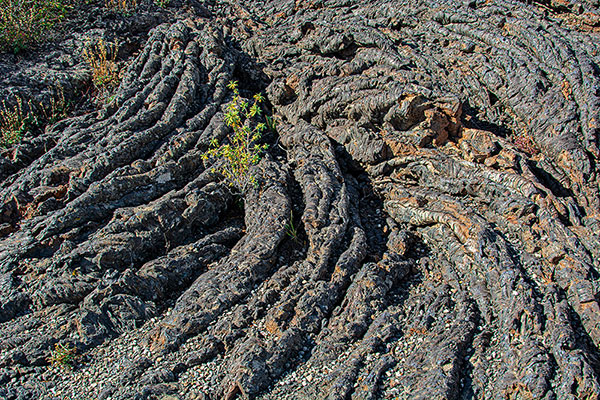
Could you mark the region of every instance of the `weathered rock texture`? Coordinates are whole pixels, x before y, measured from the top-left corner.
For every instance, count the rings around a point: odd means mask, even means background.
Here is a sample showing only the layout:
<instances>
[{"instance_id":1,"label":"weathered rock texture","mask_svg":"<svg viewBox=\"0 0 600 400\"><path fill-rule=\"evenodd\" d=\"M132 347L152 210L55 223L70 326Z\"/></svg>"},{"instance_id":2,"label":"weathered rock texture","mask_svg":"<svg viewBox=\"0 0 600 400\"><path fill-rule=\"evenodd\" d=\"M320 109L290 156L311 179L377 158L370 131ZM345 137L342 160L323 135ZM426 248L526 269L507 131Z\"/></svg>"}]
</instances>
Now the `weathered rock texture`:
<instances>
[{"instance_id":1,"label":"weathered rock texture","mask_svg":"<svg viewBox=\"0 0 600 400\"><path fill-rule=\"evenodd\" d=\"M69 375L84 380L67 398L128 398L269 399L597 399L600 392L600 178L600 22L597 2L437 1L272 1L258 2L206 2L202 12L155 27L127 70L113 102L98 112L62 121L37 138L39 156L11 172L9 158L0 163L0 398L49 398L69 386ZM259 183L243 200L244 208L201 155L214 137L222 141L231 133L223 124L223 109L232 98L226 84L237 79L246 97L263 90L279 125L263 138L271 147L253 171ZM126 368L106 365L115 384L89 379L82 371L102 362L98 348L110 353L124 336L137 342ZM71 343L83 357L74 372L46 373L46 359L56 342ZM296 239L289 235L290 218L300 233ZM191 372L211 370L191 380Z\"/></svg>"}]
</instances>

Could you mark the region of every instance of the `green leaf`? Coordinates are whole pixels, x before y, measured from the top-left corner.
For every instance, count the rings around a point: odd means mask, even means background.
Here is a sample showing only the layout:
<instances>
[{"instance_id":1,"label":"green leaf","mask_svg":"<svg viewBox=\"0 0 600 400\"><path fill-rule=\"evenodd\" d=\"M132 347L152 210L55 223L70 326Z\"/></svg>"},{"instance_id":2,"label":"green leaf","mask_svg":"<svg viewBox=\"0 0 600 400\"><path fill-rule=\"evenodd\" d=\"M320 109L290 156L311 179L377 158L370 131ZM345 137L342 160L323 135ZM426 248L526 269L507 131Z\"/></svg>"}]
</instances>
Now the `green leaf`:
<instances>
[{"instance_id":1,"label":"green leaf","mask_svg":"<svg viewBox=\"0 0 600 400\"><path fill-rule=\"evenodd\" d=\"M256 104L253 104L250 110L250 111L252 114L252 116L259 115L260 115L261 111L260 107Z\"/></svg>"},{"instance_id":2,"label":"green leaf","mask_svg":"<svg viewBox=\"0 0 600 400\"><path fill-rule=\"evenodd\" d=\"M260 103L263 101L264 101L264 96L260 93L256 93L258 94L255 94L253 98L254 98L255 102Z\"/></svg>"},{"instance_id":3,"label":"green leaf","mask_svg":"<svg viewBox=\"0 0 600 400\"><path fill-rule=\"evenodd\" d=\"M232 90L236 90L238 86L238 82L236 81L230 81L228 85L227 86L228 88Z\"/></svg>"}]
</instances>

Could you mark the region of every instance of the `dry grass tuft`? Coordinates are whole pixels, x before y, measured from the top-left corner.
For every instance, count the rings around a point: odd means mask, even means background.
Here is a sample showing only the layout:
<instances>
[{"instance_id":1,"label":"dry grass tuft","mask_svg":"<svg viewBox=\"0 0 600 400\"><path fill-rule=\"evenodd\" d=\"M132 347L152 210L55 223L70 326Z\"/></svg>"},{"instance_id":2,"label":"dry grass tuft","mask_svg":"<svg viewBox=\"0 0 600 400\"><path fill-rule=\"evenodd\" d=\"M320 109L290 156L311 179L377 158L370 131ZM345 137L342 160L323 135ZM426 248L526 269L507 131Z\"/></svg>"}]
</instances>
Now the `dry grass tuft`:
<instances>
[{"instance_id":1,"label":"dry grass tuft","mask_svg":"<svg viewBox=\"0 0 600 400\"><path fill-rule=\"evenodd\" d=\"M128 15L134 12L138 5L138 0L105 0L106 7L111 10L123 14Z\"/></svg>"},{"instance_id":2,"label":"dry grass tuft","mask_svg":"<svg viewBox=\"0 0 600 400\"><path fill-rule=\"evenodd\" d=\"M106 97L107 94L118 86L119 82L119 70L116 59L118 47L116 43L107 43L102 39L93 44L89 44L87 48L84 50L83 55L86 61L91 68L92 72L92 81L99 93L101 97Z\"/></svg>"}]
</instances>

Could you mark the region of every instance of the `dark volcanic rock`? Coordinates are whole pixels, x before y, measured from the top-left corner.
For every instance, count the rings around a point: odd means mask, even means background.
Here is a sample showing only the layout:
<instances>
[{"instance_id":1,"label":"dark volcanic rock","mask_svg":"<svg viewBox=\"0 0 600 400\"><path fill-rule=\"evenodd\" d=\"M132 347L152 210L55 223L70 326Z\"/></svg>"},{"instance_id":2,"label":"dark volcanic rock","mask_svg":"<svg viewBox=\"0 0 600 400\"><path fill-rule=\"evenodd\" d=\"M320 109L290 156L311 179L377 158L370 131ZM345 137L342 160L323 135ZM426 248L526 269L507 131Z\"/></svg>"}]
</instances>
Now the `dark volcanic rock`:
<instances>
[{"instance_id":1,"label":"dark volcanic rock","mask_svg":"<svg viewBox=\"0 0 600 400\"><path fill-rule=\"evenodd\" d=\"M597 399L600 392L600 179L600 42L598 4L592 1L526 3L514 1L272 1L244 3L223 1L176 5L166 24L148 10L140 11L138 31L152 28L138 54L131 60L112 103L96 112L62 121L21 146L31 160L0 160L0 398L220 399L251 398L272 399ZM253 172L259 182L241 201L201 157L214 137L221 141L232 133L224 125L224 107L232 99L226 83L237 79L244 97L263 90L278 127L263 138L271 146ZM44 369L51 351L58 342L75 346L79 355L72 373ZM298 237L288 235L291 221L298 227ZM79 76L69 67L64 72L73 81Z\"/></svg>"}]
</instances>

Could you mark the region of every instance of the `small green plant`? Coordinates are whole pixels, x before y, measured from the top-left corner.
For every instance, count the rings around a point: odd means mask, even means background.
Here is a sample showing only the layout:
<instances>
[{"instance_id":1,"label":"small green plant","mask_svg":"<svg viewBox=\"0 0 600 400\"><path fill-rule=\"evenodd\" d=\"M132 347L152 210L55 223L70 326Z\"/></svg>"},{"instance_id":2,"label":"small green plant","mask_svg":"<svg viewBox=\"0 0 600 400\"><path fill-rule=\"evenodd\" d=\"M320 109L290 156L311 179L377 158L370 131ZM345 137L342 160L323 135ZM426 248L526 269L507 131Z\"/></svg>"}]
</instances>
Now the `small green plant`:
<instances>
[{"instance_id":1,"label":"small green plant","mask_svg":"<svg viewBox=\"0 0 600 400\"><path fill-rule=\"evenodd\" d=\"M275 119L275 117L269 116L265 116L266 124L268 130L274 133L277 133L277 122Z\"/></svg>"},{"instance_id":2,"label":"small green plant","mask_svg":"<svg viewBox=\"0 0 600 400\"><path fill-rule=\"evenodd\" d=\"M0 147L6 148L19 142L27 131L37 124L37 120L35 116L31 111L31 103L28 103L29 111L23 111L22 98L17 98L15 107L11 107L7 106L5 101L2 101L2 107L0 110Z\"/></svg>"},{"instance_id":3,"label":"small green plant","mask_svg":"<svg viewBox=\"0 0 600 400\"><path fill-rule=\"evenodd\" d=\"M66 0L0 0L0 50L9 51L17 53L40 41L47 36L48 32L54 25L62 20L70 7L68 5Z\"/></svg>"},{"instance_id":4,"label":"small green plant","mask_svg":"<svg viewBox=\"0 0 600 400\"><path fill-rule=\"evenodd\" d=\"M285 225L286 233L294 242L299 243L300 241L298 235L298 229L294 224L293 216L293 212L290 212L290 217L289 222Z\"/></svg>"},{"instance_id":5,"label":"small green plant","mask_svg":"<svg viewBox=\"0 0 600 400\"><path fill-rule=\"evenodd\" d=\"M119 69L116 60L118 45L115 43L107 43L102 39L94 43L89 43L83 53L84 58L92 70L92 82L99 93L101 98L107 97L109 92L118 86L119 82Z\"/></svg>"},{"instance_id":6,"label":"small green plant","mask_svg":"<svg viewBox=\"0 0 600 400\"><path fill-rule=\"evenodd\" d=\"M155 5L156 5L162 8L166 8L169 5L170 1L171 0L154 0Z\"/></svg>"},{"instance_id":7,"label":"small green plant","mask_svg":"<svg viewBox=\"0 0 600 400\"><path fill-rule=\"evenodd\" d=\"M72 348L67 345L56 343L55 348L47 359L51 366L57 366L69 369L71 370L73 361L76 355L76 348Z\"/></svg>"},{"instance_id":8,"label":"small green plant","mask_svg":"<svg viewBox=\"0 0 600 400\"><path fill-rule=\"evenodd\" d=\"M233 129L233 135L230 140L230 144L219 144L215 138L210 143L209 150L201 156L205 160L211 157L223 160L223 165L220 170L229 184L243 194L252 186L256 186L256 178L250 174L250 167L258 163L262 152L268 148L267 144L257 144L266 126L263 122L254 124L253 118L260 116L261 112L260 104L265 100L261 94L254 95L252 106L240 96L237 81L231 81L228 86L234 93L233 99L227 106L225 116L225 124Z\"/></svg>"}]
</instances>

